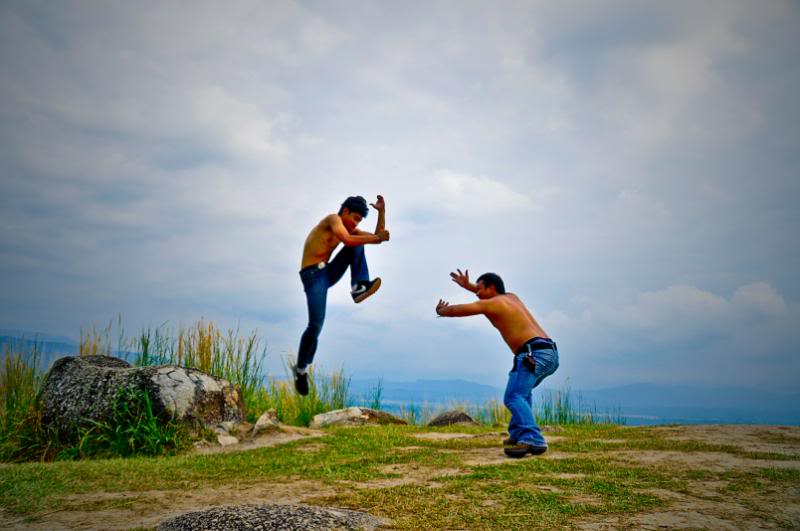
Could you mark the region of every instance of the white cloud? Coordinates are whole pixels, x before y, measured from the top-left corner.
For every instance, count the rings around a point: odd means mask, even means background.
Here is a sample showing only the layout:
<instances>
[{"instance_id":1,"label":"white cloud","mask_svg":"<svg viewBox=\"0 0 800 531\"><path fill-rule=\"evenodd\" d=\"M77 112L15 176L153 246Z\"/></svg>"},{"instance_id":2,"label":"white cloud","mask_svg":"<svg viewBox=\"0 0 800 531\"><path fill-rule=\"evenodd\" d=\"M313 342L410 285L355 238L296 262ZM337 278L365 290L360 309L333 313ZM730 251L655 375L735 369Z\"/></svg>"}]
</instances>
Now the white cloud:
<instances>
[{"instance_id":1,"label":"white cloud","mask_svg":"<svg viewBox=\"0 0 800 531\"><path fill-rule=\"evenodd\" d=\"M532 208L535 204L527 195L516 192L499 180L488 177L457 173L450 170L439 170L433 175L430 183L424 195L431 205L440 208L449 213L466 217L479 217L487 214Z\"/></svg>"},{"instance_id":2,"label":"white cloud","mask_svg":"<svg viewBox=\"0 0 800 531\"><path fill-rule=\"evenodd\" d=\"M659 374L665 350L677 349L719 360L729 341L754 328L774 339L767 356L779 356L800 344L789 325L796 314L798 252L785 244L797 222L791 166L794 146L771 141L796 137L793 110L800 79L794 62L796 6L718 3L710 5L620 2L575 6L549 2L512 4L499 10L482 4L361 5L353 10L327 4L241 2L226 5L136 4L5 6L0 11L0 203L0 249L4 306L0 318L10 325L69 333L120 312L133 321L190 319L197 313L262 327L276 351L294 350L306 309L296 271L307 230L349 194L387 195L392 242L370 250L370 264L386 283L374 305L355 308L344 284L331 294L328 360L354 356L351 340L368 343L378 368L395 370L381 355L392 348L408 354L399 362L418 369L434 358L442 374L453 366L438 350L457 356L477 374L490 374L503 347L495 331L481 318L446 323L431 317L436 299L468 300L446 277L454 266L500 271L545 314L543 325L565 346L565 373L622 381L632 351L653 355L653 365L637 364L636 375Z\"/></svg>"}]
</instances>

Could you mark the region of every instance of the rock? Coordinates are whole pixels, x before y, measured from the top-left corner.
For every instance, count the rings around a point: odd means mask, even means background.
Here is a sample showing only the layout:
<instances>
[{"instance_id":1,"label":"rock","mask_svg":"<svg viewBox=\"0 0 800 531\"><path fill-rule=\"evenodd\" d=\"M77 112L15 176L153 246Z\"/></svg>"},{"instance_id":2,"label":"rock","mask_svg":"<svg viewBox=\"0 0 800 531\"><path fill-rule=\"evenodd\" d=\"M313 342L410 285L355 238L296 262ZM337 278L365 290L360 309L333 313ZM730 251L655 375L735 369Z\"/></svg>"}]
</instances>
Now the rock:
<instances>
[{"instance_id":1,"label":"rock","mask_svg":"<svg viewBox=\"0 0 800 531\"><path fill-rule=\"evenodd\" d=\"M436 427L439 426L446 426L456 424L478 424L468 414L462 411L454 410L444 412L433 419L428 424L428 426Z\"/></svg>"},{"instance_id":2,"label":"rock","mask_svg":"<svg viewBox=\"0 0 800 531\"><path fill-rule=\"evenodd\" d=\"M237 427L237 423L232 421L224 421L219 424L219 427L225 431L226 433L230 433L234 431Z\"/></svg>"},{"instance_id":3,"label":"rock","mask_svg":"<svg viewBox=\"0 0 800 531\"><path fill-rule=\"evenodd\" d=\"M252 432L252 436L256 436L260 432L280 427L276 412L274 409L270 409L261 415L254 426Z\"/></svg>"},{"instance_id":4,"label":"rock","mask_svg":"<svg viewBox=\"0 0 800 531\"><path fill-rule=\"evenodd\" d=\"M235 437L227 435L218 435L217 438L218 443L223 447L238 444L239 440Z\"/></svg>"},{"instance_id":5,"label":"rock","mask_svg":"<svg viewBox=\"0 0 800 531\"><path fill-rule=\"evenodd\" d=\"M369 408L359 407L350 407L344 409L334 410L326 413L322 413L314 416L310 425L311 428L320 428L333 425L352 425L375 424L405 424L407 422L388 413Z\"/></svg>"},{"instance_id":6,"label":"rock","mask_svg":"<svg viewBox=\"0 0 800 531\"><path fill-rule=\"evenodd\" d=\"M123 360L104 356L88 356L84 357L65 357L56 361L46 375L39 397L42 408L42 418L44 426L57 429L63 438L75 433L80 428L90 426L92 421L103 421L110 417L116 397L123 391L139 390L148 394L155 415L163 419L174 419L194 427L212 427L226 421L240 422L244 417L244 408L241 394L237 388L225 380L208 375L198 370L176 366L164 366L132 367Z\"/></svg>"},{"instance_id":7,"label":"rock","mask_svg":"<svg viewBox=\"0 0 800 531\"><path fill-rule=\"evenodd\" d=\"M284 504L265 504L260 505L224 506L184 514L165 521L157 526L156 531L225 531L258 530L311 531L338 529L372 531L387 522L366 513L343 509Z\"/></svg>"},{"instance_id":8,"label":"rock","mask_svg":"<svg viewBox=\"0 0 800 531\"><path fill-rule=\"evenodd\" d=\"M370 408L362 407L360 408L363 414L367 414L369 423L386 424L394 424L407 425L406 421L386 412Z\"/></svg>"}]
</instances>

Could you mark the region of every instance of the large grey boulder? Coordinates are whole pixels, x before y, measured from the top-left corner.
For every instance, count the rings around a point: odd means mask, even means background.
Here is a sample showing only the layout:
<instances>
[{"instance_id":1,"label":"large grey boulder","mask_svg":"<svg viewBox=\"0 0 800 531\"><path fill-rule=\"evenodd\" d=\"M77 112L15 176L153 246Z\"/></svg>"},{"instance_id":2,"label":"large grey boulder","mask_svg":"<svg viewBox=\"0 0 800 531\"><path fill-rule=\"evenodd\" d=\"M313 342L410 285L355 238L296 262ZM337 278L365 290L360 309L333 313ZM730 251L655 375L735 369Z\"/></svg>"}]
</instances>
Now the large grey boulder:
<instances>
[{"instance_id":1,"label":"large grey boulder","mask_svg":"<svg viewBox=\"0 0 800 531\"><path fill-rule=\"evenodd\" d=\"M407 422L388 413L370 408L362 407L350 407L316 415L312 419L310 426L312 428L320 428L335 425L346 425L350 426L354 425L375 424L407 424Z\"/></svg>"},{"instance_id":2,"label":"large grey boulder","mask_svg":"<svg viewBox=\"0 0 800 531\"><path fill-rule=\"evenodd\" d=\"M172 419L186 423L194 428L205 427L211 428L225 421L241 422L245 417L242 396L238 388L225 380L211 376L198 370L172 365L140 367L131 367L125 360L104 356L88 356L84 357L67 357L57 360L47 374L39 397L42 408L42 416L45 426L55 428L64 436L90 424L90 420L99 421L108 420L118 393L131 390L141 390L149 396L154 414L164 419Z\"/></svg>"},{"instance_id":3,"label":"large grey boulder","mask_svg":"<svg viewBox=\"0 0 800 531\"><path fill-rule=\"evenodd\" d=\"M442 413L433 419L428 424L428 426L435 427L446 426L456 424L477 424L471 416L462 411L454 410L450 410Z\"/></svg>"}]
</instances>

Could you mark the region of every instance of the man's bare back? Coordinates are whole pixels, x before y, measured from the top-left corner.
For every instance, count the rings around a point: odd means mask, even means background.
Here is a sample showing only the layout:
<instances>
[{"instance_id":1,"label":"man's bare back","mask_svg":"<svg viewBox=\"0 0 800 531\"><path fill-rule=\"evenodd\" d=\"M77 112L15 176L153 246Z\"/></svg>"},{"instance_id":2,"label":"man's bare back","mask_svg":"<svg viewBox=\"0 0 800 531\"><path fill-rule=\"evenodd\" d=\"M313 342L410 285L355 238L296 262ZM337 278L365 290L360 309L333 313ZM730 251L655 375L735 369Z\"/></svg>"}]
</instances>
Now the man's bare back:
<instances>
[{"instance_id":1,"label":"man's bare back","mask_svg":"<svg viewBox=\"0 0 800 531\"><path fill-rule=\"evenodd\" d=\"M548 336L522 302L514 293L505 293L480 302L484 303L485 309L484 315L501 334L504 340L511 350L515 352L527 341L535 337L548 338Z\"/></svg>"},{"instance_id":2,"label":"man's bare back","mask_svg":"<svg viewBox=\"0 0 800 531\"><path fill-rule=\"evenodd\" d=\"M494 286L488 288L480 281L476 284L470 284L467 271L463 273L457 269L458 273L451 273L452 280L469 291L476 293L480 300L471 303L451 306L447 302L440 300L436 310L438 315L446 317L459 317L483 314L501 334L508 347L515 353L526 342L535 337L550 338L518 297L512 293L498 294Z\"/></svg>"}]
</instances>

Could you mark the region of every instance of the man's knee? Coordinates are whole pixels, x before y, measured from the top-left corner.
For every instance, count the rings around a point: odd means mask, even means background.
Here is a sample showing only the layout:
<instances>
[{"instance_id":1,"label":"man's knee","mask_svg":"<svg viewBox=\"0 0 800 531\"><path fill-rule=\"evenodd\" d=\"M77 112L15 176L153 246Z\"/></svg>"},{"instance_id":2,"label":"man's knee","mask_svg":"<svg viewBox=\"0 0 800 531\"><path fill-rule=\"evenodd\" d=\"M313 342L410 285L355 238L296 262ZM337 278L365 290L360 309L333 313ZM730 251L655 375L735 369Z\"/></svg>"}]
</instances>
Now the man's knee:
<instances>
[{"instance_id":1,"label":"man's knee","mask_svg":"<svg viewBox=\"0 0 800 531\"><path fill-rule=\"evenodd\" d=\"M520 397L520 396L514 393L508 392L507 392L504 397L504 404L507 408L511 408L514 404Z\"/></svg>"},{"instance_id":2,"label":"man's knee","mask_svg":"<svg viewBox=\"0 0 800 531\"><path fill-rule=\"evenodd\" d=\"M308 333L313 334L315 337L320 335L324 323L324 319L311 319L308 324L306 329Z\"/></svg>"}]
</instances>

